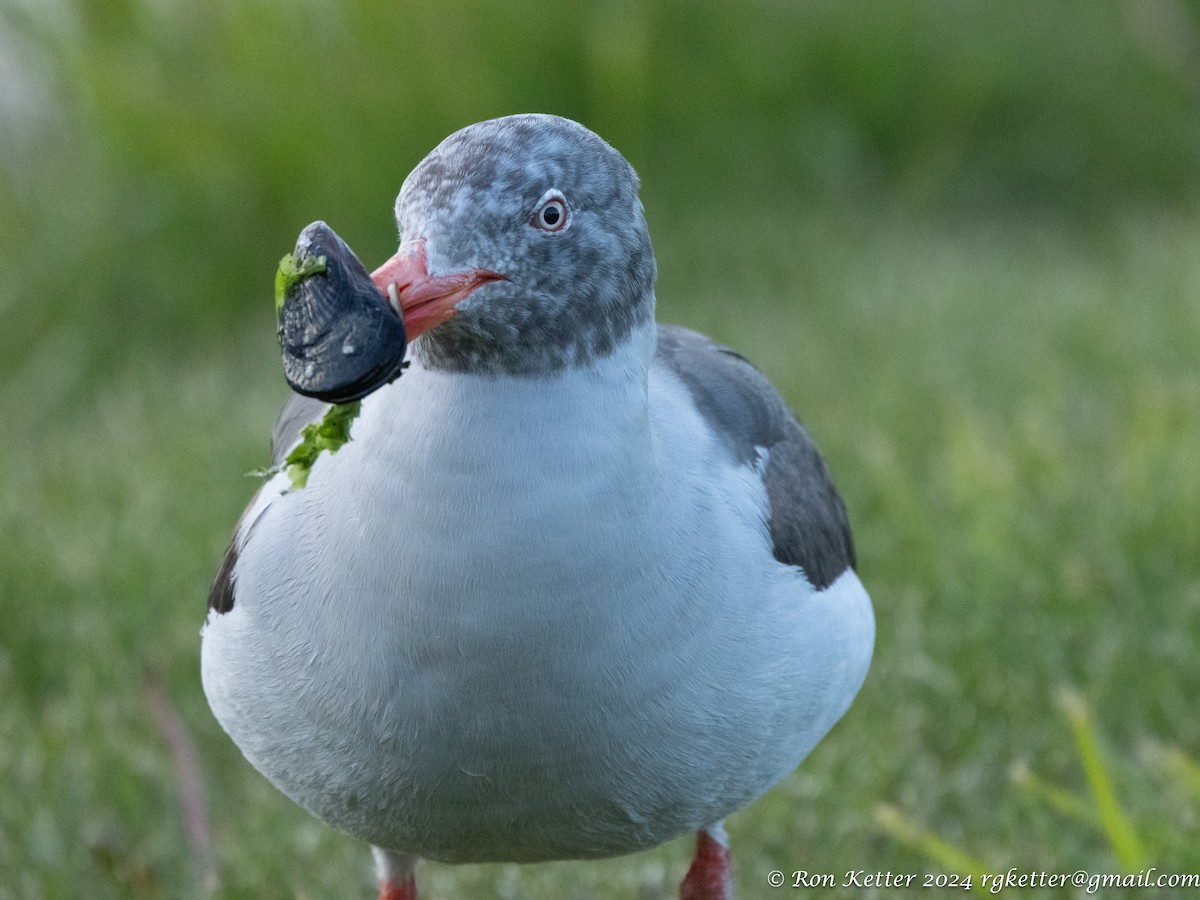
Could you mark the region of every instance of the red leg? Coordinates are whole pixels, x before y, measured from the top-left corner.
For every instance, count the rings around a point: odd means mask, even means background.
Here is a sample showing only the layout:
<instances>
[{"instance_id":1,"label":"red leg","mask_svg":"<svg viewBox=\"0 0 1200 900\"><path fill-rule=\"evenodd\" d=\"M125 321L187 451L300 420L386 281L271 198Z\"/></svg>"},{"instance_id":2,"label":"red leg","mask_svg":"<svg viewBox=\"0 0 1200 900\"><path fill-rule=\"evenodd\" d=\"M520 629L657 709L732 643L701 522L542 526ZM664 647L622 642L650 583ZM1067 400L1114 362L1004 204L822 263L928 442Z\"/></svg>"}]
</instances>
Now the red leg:
<instances>
[{"instance_id":1,"label":"red leg","mask_svg":"<svg viewBox=\"0 0 1200 900\"><path fill-rule=\"evenodd\" d=\"M381 883L380 888L379 900L419 900L414 876L410 873L402 878L394 879Z\"/></svg>"},{"instance_id":2,"label":"red leg","mask_svg":"<svg viewBox=\"0 0 1200 900\"><path fill-rule=\"evenodd\" d=\"M680 900L732 900L732 863L724 828L719 824L698 832L696 855L680 887Z\"/></svg>"},{"instance_id":3,"label":"red leg","mask_svg":"<svg viewBox=\"0 0 1200 900\"><path fill-rule=\"evenodd\" d=\"M376 860L376 869L380 887L379 900L419 900L413 870L415 857L399 854L373 847L372 849Z\"/></svg>"}]
</instances>

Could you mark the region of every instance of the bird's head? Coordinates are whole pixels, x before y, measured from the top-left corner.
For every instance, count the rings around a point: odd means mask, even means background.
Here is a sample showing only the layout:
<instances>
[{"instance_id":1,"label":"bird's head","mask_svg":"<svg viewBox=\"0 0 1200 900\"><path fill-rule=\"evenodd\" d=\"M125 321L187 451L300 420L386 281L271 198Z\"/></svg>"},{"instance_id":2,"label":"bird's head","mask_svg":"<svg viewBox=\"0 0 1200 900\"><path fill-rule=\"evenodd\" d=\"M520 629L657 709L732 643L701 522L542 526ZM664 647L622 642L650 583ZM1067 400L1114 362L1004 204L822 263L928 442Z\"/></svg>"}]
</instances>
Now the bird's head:
<instances>
[{"instance_id":1,"label":"bird's head","mask_svg":"<svg viewBox=\"0 0 1200 900\"><path fill-rule=\"evenodd\" d=\"M533 374L584 364L607 355L637 328L653 319L655 263L638 191L637 175L622 155L589 130L572 121L550 115L518 115L478 123L454 133L433 150L406 178L394 207L402 244L396 254L371 275L376 285L402 312L415 357L424 365L455 371Z\"/></svg>"}]
</instances>

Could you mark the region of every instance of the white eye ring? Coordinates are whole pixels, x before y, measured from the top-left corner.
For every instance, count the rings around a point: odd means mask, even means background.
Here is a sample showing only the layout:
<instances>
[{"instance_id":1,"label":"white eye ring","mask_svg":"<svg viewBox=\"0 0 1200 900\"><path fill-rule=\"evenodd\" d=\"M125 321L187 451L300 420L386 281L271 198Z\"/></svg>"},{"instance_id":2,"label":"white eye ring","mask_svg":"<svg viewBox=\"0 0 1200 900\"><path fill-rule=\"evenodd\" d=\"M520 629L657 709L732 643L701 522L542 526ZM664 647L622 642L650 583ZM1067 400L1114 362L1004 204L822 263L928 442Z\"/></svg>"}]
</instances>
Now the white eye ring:
<instances>
[{"instance_id":1,"label":"white eye ring","mask_svg":"<svg viewBox=\"0 0 1200 900\"><path fill-rule=\"evenodd\" d=\"M564 196L558 190L550 190L542 197L530 223L534 227L546 232L555 233L565 230L569 223L570 218L568 208Z\"/></svg>"}]
</instances>

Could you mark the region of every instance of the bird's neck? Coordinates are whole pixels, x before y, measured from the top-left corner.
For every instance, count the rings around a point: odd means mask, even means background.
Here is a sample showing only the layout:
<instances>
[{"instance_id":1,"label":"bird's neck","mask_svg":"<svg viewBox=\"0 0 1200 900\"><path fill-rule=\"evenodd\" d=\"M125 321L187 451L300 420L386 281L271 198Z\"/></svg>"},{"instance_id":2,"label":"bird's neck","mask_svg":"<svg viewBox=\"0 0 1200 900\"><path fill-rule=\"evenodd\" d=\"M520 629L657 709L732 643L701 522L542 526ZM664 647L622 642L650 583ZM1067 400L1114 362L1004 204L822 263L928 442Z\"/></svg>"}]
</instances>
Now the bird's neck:
<instances>
[{"instance_id":1,"label":"bird's neck","mask_svg":"<svg viewBox=\"0 0 1200 900\"><path fill-rule=\"evenodd\" d=\"M493 471L578 471L618 465L627 468L649 463L651 441L648 404L647 372L654 345L653 324L647 329L639 329L609 355L581 366L566 367L543 375L478 375L426 367L415 361L403 378L364 400L360 440L382 443L416 466L425 461L471 474Z\"/></svg>"}]
</instances>

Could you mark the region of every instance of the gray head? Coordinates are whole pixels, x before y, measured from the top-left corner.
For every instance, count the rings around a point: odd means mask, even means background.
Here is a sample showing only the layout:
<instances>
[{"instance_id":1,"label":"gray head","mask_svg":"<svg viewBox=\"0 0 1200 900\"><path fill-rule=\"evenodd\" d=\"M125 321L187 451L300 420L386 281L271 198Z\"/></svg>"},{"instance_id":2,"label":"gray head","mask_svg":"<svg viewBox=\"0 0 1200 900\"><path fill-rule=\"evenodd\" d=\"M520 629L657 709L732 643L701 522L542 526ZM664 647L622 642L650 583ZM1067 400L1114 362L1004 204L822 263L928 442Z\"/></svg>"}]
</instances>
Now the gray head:
<instances>
[{"instance_id":1,"label":"gray head","mask_svg":"<svg viewBox=\"0 0 1200 900\"><path fill-rule=\"evenodd\" d=\"M412 345L414 354L425 365L449 370L533 375L585 363L609 354L637 326L653 319L655 264L633 168L614 148L576 122L550 115L517 115L474 124L448 137L416 167L403 184L395 209L403 247L393 260L373 274L377 285L402 306L410 334L424 332Z\"/></svg>"}]
</instances>

